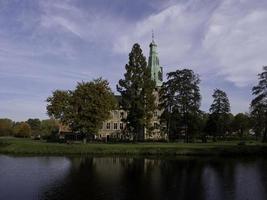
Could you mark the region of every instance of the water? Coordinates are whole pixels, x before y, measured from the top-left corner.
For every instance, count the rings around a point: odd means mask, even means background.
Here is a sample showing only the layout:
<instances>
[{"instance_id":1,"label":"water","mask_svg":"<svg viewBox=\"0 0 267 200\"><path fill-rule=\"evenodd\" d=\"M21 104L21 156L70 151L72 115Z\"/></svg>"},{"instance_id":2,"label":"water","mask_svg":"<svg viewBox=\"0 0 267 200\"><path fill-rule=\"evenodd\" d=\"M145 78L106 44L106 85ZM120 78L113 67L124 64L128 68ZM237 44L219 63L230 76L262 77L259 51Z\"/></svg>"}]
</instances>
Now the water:
<instances>
[{"instance_id":1,"label":"water","mask_svg":"<svg viewBox=\"0 0 267 200\"><path fill-rule=\"evenodd\" d=\"M44 199L68 199L72 200L87 199L146 199L150 200L159 199L185 199L200 200L204 199L217 200L229 200L233 199L242 200L267 200L267 159L261 158L208 158L204 157L198 158L187 157L171 158L116 157L82 157L78 158L56 157L15 157L0 155L0 199L3 200L21 199L19 200Z\"/></svg>"}]
</instances>

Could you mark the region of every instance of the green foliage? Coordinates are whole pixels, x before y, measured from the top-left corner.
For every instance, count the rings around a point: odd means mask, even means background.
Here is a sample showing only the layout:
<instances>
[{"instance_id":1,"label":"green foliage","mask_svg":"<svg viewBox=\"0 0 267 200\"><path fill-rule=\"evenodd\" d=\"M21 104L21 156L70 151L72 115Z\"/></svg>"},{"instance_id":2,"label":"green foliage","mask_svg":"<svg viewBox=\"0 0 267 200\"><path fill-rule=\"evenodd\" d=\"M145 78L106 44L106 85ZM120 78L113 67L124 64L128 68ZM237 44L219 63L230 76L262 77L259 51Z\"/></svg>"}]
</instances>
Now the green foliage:
<instances>
[{"instance_id":1,"label":"green foliage","mask_svg":"<svg viewBox=\"0 0 267 200\"><path fill-rule=\"evenodd\" d=\"M59 124L57 120L53 119L45 119L47 120L42 120L41 123L40 128L40 132L43 137L47 137L54 133L57 133L59 129Z\"/></svg>"},{"instance_id":2,"label":"green foliage","mask_svg":"<svg viewBox=\"0 0 267 200\"><path fill-rule=\"evenodd\" d=\"M229 100L226 93L223 91L219 89L215 89L213 94L212 96L214 100L213 101L210 108L210 112L216 114L229 114L230 112L230 105Z\"/></svg>"},{"instance_id":3,"label":"green foliage","mask_svg":"<svg viewBox=\"0 0 267 200\"><path fill-rule=\"evenodd\" d=\"M133 134L134 140L144 140L144 130L147 129L148 131L152 128L151 120L153 116L153 113L156 108L155 101L155 97L153 93L155 86L155 82L151 78L150 70L147 66L146 58L144 57L141 49L139 44L134 44L132 50L129 55L129 62L125 65L126 72L124 75L124 79L119 80L117 87L118 92L120 92L122 99L122 108L128 112L126 121L128 126L129 131Z\"/></svg>"},{"instance_id":4,"label":"green foliage","mask_svg":"<svg viewBox=\"0 0 267 200\"><path fill-rule=\"evenodd\" d=\"M209 118L207 122L206 128L206 132L216 137L217 136L224 136L227 131L229 131L229 127L231 122L230 105L229 100L226 93L224 91L217 89L215 89L213 94L212 96L214 100L213 101L210 108L210 113Z\"/></svg>"},{"instance_id":5,"label":"green foliage","mask_svg":"<svg viewBox=\"0 0 267 200\"><path fill-rule=\"evenodd\" d=\"M13 135L13 124L14 124L12 120L8 119L0 119L0 136L9 136Z\"/></svg>"},{"instance_id":6,"label":"green foliage","mask_svg":"<svg viewBox=\"0 0 267 200\"><path fill-rule=\"evenodd\" d=\"M72 116L73 112L73 108L71 102L71 98L74 92L70 91L61 90L57 90L53 92L52 96L48 97L46 101L48 102L47 109L47 114L52 117L59 120L64 123L68 124L70 119Z\"/></svg>"},{"instance_id":7,"label":"green foliage","mask_svg":"<svg viewBox=\"0 0 267 200\"><path fill-rule=\"evenodd\" d=\"M73 116L72 116L70 125L73 130L82 133L87 133L96 134L102 125L103 121L107 120L110 116L110 111L116 108L116 101L114 96L111 91L106 80L98 79L91 82L86 82L78 83L77 87L73 93L72 99L72 103L74 110Z\"/></svg>"},{"instance_id":8,"label":"green foliage","mask_svg":"<svg viewBox=\"0 0 267 200\"><path fill-rule=\"evenodd\" d=\"M25 122L28 122L26 123L30 125L32 132L33 136L34 135L40 134L41 127L41 123L40 119L37 118L33 119L29 118L31 119L29 119Z\"/></svg>"},{"instance_id":9,"label":"green foliage","mask_svg":"<svg viewBox=\"0 0 267 200\"><path fill-rule=\"evenodd\" d=\"M234 116L234 118L232 122L232 127L233 131L237 132L240 136L241 137L243 137L244 133L249 131L250 126L250 117L247 115L249 114L239 113L238 114Z\"/></svg>"},{"instance_id":10,"label":"green foliage","mask_svg":"<svg viewBox=\"0 0 267 200\"><path fill-rule=\"evenodd\" d=\"M252 89L252 93L255 97L251 102L251 113L252 119L254 122L254 131L255 131L257 135L263 135L263 139L262 140L263 142L267 142L267 66L263 66L263 72L257 75L259 80L258 85L254 86Z\"/></svg>"},{"instance_id":11,"label":"green foliage","mask_svg":"<svg viewBox=\"0 0 267 200\"><path fill-rule=\"evenodd\" d=\"M67 125L75 132L83 134L96 134L104 121L108 119L110 115L110 111L116 107L116 101L107 81L100 78L89 82L84 82L78 83L74 91L64 91L56 90L50 98L49 96L47 100L48 104L47 107L48 115L51 117L59 120L63 123Z\"/></svg>"},{"instance_id":12,"label":"green foliage","mask_svg":"<svg viewBox=\"0 0 267 200\"><path fill-rule=\"evenodd\" d=\"M192 136L199 130L199 123L198 125L199 120L200 110L199 110L201 98L199 87L200 80L198 75L191 70L187 69L179 70L167 74L167 81L163 85L160 95L161 108L163 109L162 121L166 122L169 136L171 138L173 134L176 134L183 131L185 134L187 143L189 140L189 135Z\"/></svg>"},{"instance_id":13,"label":"green foliage","mask_svg":"<svg viewBox=\"0 0 267 200\"><path fill-rule=\"evenodd\" d=\"M30 125L25 122L18 122L20 123L16 123L14 127L14 132L16 137L30 137L31 135L31 129Z\"/></svg>"}]
</instances>

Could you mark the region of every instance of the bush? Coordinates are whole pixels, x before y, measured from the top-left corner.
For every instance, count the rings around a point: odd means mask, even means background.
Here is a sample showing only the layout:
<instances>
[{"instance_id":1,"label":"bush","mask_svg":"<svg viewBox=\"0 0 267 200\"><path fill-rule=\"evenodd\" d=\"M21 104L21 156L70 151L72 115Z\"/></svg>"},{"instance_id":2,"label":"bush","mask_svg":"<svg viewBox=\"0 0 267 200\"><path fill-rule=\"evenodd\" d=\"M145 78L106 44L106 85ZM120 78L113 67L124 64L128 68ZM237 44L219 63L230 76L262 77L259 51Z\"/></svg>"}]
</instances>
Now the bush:
<instances>
[{"instance_id":1,"label":"bush","mask_svg":"<svg viewBox=\"0 0 267 200\"><path fill-rule=\"evenodd\" d=\"M246 142L245 141L241 141L237 144L240 146L242 146L246 145Z\"/></svg>"}]
</instances>

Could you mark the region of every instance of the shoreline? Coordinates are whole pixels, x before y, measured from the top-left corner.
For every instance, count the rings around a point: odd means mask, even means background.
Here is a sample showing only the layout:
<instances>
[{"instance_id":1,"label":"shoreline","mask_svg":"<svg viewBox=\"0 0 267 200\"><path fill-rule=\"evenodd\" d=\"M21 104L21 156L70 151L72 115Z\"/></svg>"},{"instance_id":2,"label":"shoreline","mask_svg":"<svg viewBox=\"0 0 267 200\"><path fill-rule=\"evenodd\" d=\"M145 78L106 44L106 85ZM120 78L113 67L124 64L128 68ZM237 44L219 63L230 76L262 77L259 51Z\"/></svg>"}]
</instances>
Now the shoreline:
<instances>
[{"instance_id":1,"label":"shoreline","mask_svg":"<svg viewBox=\"0 0 267 200\"><path fill-rule=\"evenodd\" d=\"M42 141L37 141L29 139L5 138L0 138L0 154L7 155L26 155L47 156L45 155L54 156L68 156L77 155L87 156L85 155L106 156L110 155L113 156L147 156L252 156L267 155L267 144L259 143L248 143L245 145L238 145L237 141L228 142L206 143L155 143L117 143L113 144L99 143L75 144L70 144L50 143Z\"/></svg>"}]
</instances>

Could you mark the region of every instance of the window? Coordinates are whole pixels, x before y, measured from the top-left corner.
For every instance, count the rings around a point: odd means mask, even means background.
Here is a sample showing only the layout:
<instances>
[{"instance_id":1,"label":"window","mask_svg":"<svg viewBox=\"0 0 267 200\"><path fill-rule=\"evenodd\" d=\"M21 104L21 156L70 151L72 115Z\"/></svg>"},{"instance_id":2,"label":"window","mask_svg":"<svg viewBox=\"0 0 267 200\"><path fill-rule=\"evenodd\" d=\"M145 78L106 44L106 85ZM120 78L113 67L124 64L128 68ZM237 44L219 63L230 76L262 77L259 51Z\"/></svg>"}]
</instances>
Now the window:
<instances>
[{"instance_id":1,"label":"window","mask_svg":"<svg viewBox=\"0 0 267 200\"><path fill-rule=\"evenodd\" d=\"M106 125L106 129L110 129L110 123L107 123Z\"/></svg>"},{"instance_id":2,"label":"window","mask_svg":"<svg viewBox=\"0 0 267 200\"><path fill-rule=\"evenodd\" d=\"M123 123L120 123L120 130L124 129L123 128Z\"/></svg>"},{"instance_id":3,"label":"window","mask_svg":"<svg viewBox=\"0 0 267 200\"><path fill-rule=\"evenodd\" d=\"M120 118L123 119L124 117L124 113L122 111L120 114Z\"/></svg>"},{"instance_id":4,"label":"window","mask_svg":"<svg viewBox=\"0 0 267 200\"><path fill-rule=\"evenodd\" d=\"M117 128L117 123L114 123L114 130L117 130L118 126Z\"/></svg>"},{"instance_id":5,"label":"window","mask_svg":"<svg viewBox=\"0 0 267 200\"><path fill-rule=\"evenodd\" d=\"M159 71L158 74L158 79L161 81L163 81L163 76L161 71Z\"/></svg>"}]
</instances>

